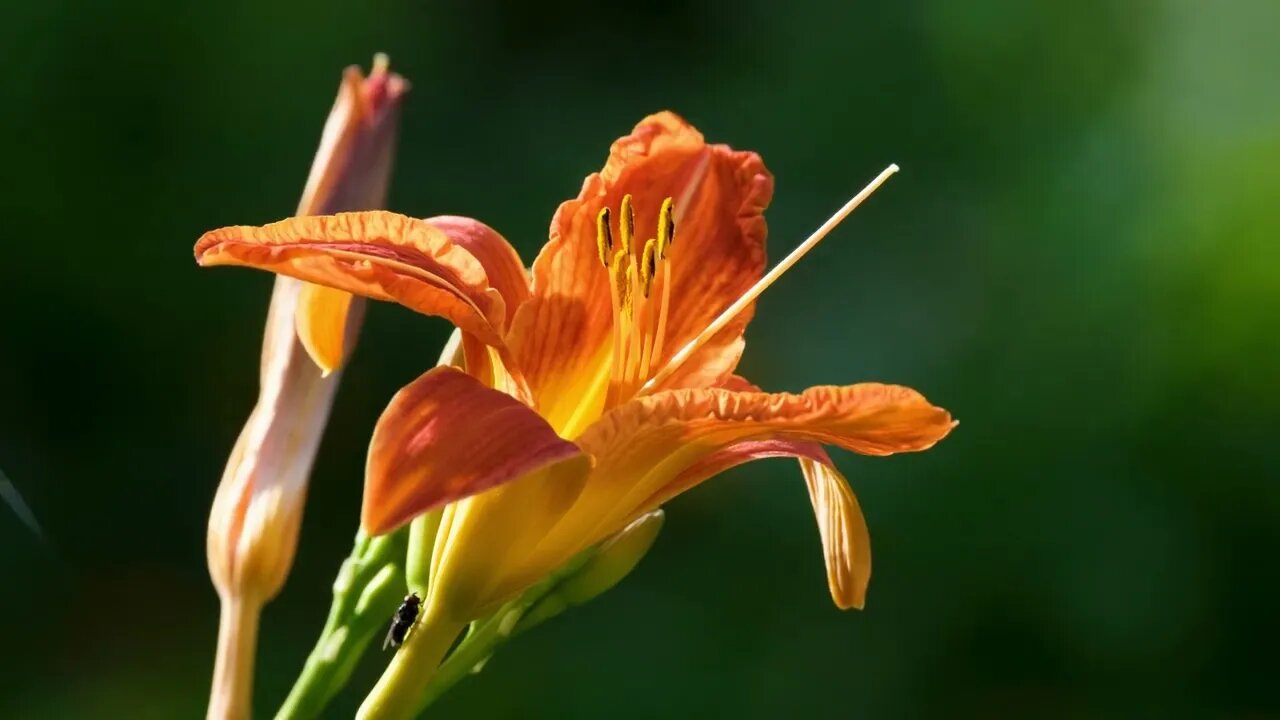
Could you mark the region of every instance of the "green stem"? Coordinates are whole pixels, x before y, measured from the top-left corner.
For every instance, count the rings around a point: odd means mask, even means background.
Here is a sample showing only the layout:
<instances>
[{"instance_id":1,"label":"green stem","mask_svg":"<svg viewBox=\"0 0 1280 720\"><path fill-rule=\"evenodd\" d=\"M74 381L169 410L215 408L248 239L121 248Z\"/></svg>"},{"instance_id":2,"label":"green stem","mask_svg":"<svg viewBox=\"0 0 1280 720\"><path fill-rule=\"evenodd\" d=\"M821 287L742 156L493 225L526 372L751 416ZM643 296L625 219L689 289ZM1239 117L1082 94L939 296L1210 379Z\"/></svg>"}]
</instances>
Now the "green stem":
<instances>
[{"instance_id":1,"label":"green stem","mask_svg":"<svg viewBox=\"0 0 1280 720\"><path fill-rule=\"evenodd\" d=\"M405 591L402 563L408 532L402 531L372 539L359 532L351 555L344 562L333 585L333 600L326 623L295 684L276 716L277 720L305 720L320 716L327 704L346 683L363 652L385 626Z\"/></svg>"}]
</instances>

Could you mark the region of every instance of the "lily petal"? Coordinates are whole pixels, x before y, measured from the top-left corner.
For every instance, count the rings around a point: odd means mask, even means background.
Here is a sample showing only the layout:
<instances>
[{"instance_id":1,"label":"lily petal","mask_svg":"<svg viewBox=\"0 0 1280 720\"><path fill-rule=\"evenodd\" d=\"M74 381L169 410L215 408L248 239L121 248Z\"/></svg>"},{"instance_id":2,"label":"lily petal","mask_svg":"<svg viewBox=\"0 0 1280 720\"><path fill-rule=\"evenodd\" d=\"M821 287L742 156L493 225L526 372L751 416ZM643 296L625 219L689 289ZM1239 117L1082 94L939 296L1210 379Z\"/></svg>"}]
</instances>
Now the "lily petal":
<instances>
[{"instance_id":1,"label":"lily petal","mask_svg":"<svg viewBox=\"0 0 1280 720\"><path fill-rule=\"evenodd\" d=\"M587 452L614 462L630 462L633 458L665 455L664 449L697 444L717 449L733 442L774 434L838 446L857 453L878 456L928 449L948 433L955 424L948 412L929 403L925 397L909 387L876 383L862 383L845 386L817 386L798 394L737 391L718 388L674 390L636 398L605 415L582 435L580 443Z\"/></svg>"},{"instance_id":2,"label":"lily petal","mask_svg":"<svg viewBox=\"0 0 1280 720\"><path fill-rule=\"evenodd\" d=\"M820 533L831 595L837 606L842 609L863 608L871 571L870 534L855 495L842 474L835 468L825 450L818 443L775 438L741 442L717 451L685 470L670 484L660 491L663 496L673 496L733 467L754 460L781 457L798 457Z\"/></svg>"},{"instance_id":3,"label":"lily petal","mask_svg":"<svg viewBox=\"0 0 1280 720\"><path fill-rule=\"evenodd\" d=\"M615 142L603 171L588 176L577 198L563 203L553 217L549 241L533 265L533 297L517 313L510 338L515 356L535 392L539 409L554 422L584 396L601 363L611 361L608 352L602 352L612 333L609 276L599 261L596 243L596 216L604 206L617 210L624 195L632 194L640 243L655 233L663 199L674 197L677 229L669 255L673 280L670 311L662 358L654 360L657 368L760 277L765 266L764 243L766 228L763 213L772 196L773 180L757 154L706 144L698 130L668 111L643 119L630 134ZM749 307L724 331L689 361L682 377L698 377L697 366L711 362L732 370L740 349L736 344L753 311ZM730 363L718 359L727 349L734 354Z\"/></svg>"},{"instance_id":4,"label":"lily petal","mask_svg":"<svg viewBox=\"0 0 1280 720\"><path fill-rule=\"evenodd\" d=\"M309 217L295 217L260 227L237 226L211 231L201 237L194 248L200 265L242 265L262 269L379 300L394 301L422 313L441 316L490 345L501 347L507 304L502 294L490 281L482 261L431 223L382 210Z\"/></svg>"},{"instance_id":5,"label":"lily petal","mask_svg":"<svg viewBox=\"0 0 1280 720\"><path fill-rule=\"evenodd\" d=\"M830 591L834 602L841 609L863 609L871 571L870 534L855 495L845 478L830 462L805 458L800 461L822 541Z\"/></svg>"},{"instance_id":6,"label":"lily petal","mask_svg":"<svg viewBox=\"0 0 1280 720\"><path fill-rule=\"evenodd\" d=\"M546 422L528 407L503 392L488 388L467 374L453 367L437 367L424 374L397 393L376 424L368 456L362 518L364 530L374 535L390 532L423 512L503 484L537 470L583 455L577 446L558 437Z\"/></svg>"},{"instance_id":7,"label":"lily petal","mask_svg":"<svg viewBox=\"0 0 1280 720\"><path fill-rule=\"evenodd\" d=\"M640 513L655 508L690 486L679 481L683 473L719 451L750 440L784 440L829 444L871 456L925 450L947 435L955 424L946 410L933 406L920 394L907 387L867 383L854 385L814 387L799 394L731 391L723 389L684 389L635 398L609 412L577 438L578 445L598 462L572 510L560 521L547 542L561 553L575 553L577 544L596 542Z\"/></svg>"}]
</instances>

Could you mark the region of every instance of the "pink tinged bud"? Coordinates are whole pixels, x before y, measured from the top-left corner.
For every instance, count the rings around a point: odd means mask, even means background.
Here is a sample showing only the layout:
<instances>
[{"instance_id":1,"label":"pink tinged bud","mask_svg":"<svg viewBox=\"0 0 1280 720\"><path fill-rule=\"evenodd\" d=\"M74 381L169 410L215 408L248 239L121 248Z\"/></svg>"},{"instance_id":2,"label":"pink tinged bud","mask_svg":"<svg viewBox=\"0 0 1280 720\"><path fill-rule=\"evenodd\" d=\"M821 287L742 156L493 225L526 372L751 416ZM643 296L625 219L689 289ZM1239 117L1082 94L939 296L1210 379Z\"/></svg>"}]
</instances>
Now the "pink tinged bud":
<instances>
[{"instance_id":1,"label":"pink tinged bud","mask_svg":"<svg viewBox=\"0 0 1280 720\"><path fill-rule=\"evenodd\" d=\"M339 376L332 374L353 346L362 316L364 300L282 276L276 278L267 320L260 370L260 395L232 451L215 497L208 525L207 554L211 578L220 595L223 608L208 718L248 717L256 630L261 606L279 592L292 565L310 470L333 402ZM389 72L386 56L378 56L368 79L355 67L346 69L299 206L300 215L379 208L385 203L401 97L408 87L403 79ZM312 357L327 359L319 367Z\"/></svg>"},{"instance_id":2,"label":"pink tinged bud","mask_svg":"<svg viewBox=\"0 0 1280 720\"><path fill-rule=\"evenodd\" d=\"M278 275L270 304L260 371L260 396L230 457L214 501L208 532L208 556L211 575L220 592L250 593L265 602L278 592L291 566L309 474L331 407L338 377L327 377L354 342L365 302L343 293ZM329 213L380 207L385 201L401 99L409 84L401 77L389 72L386 56L378 55L368 79L355 67L346 68L298 209L301 214ZM307 327L316 346L336 351L337 362L317 368L294 329ZM337 331L337 341L331 341L325 330Z\"/></svg>"}]
</instances>

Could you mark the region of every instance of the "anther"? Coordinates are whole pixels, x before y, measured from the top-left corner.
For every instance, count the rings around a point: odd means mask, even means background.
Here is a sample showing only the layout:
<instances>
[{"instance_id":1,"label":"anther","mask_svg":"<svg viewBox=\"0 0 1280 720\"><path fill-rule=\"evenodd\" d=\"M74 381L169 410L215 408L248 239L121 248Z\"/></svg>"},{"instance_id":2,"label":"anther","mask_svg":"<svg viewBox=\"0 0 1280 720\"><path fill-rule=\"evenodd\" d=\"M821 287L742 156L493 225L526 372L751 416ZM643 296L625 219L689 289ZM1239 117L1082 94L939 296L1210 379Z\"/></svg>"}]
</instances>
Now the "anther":
<instances>
[{"instance_id":1,"label":"anther","mask_svg":"<svg viewBox=\"0 0 1280 720\"><path fill-rule=\"evenodd\" d=\"M634 227L635 221L632 206L632 196L629 194L625 194L621 201L621 207L620 230L621 236L622 248L629 256L632 248L632 241L634 237Z\"/></svg>"},{"instance_id":2,"label":"anther","mask_svg":"<svg viewBox=\"0 0 1280 720\"><path fill-rule=\"evenodd\" d=\"M619 308L626 308L630 299L631 285L631 267L628 253L624 250L619 250L614 256L610 266L610 271L619 300Z\"/></svg>"},{"instance_id":3,"label":"anther","mask_svg":"<svg viewBox=\"0 0 1280 720\"><path fill-rule=\"evenodd\" d=\"M668 249L674 241L675 227L673 215L673 198L667 196L661 207L658 226L658 258L665 258Z\"/></svg>"},{"instance_id":4,"label":"anther","mask_svg":"<svg viewBox=\"0 0 1280 720\"><path fill-rule=\"evenodd\" d=\"M642 291L645 298L649 298L650 292L657 269L657 249L658 241L654 239L650 239L645 245L642 253L641 272L641 281Z\"/></svg>"},{"instance_id":5,"label":"anther","mask_svg":"<svg viewBox=\"0 0 1280 720\"><path fill-rule=\"evenodd\" d=\"M604 207L598 214L596 223L597 227L597 240L598 256L603 266L609 268L609 253L612 249L613 244L610 226L610 212L608 207Z\"/></svg>"}]
</instances>

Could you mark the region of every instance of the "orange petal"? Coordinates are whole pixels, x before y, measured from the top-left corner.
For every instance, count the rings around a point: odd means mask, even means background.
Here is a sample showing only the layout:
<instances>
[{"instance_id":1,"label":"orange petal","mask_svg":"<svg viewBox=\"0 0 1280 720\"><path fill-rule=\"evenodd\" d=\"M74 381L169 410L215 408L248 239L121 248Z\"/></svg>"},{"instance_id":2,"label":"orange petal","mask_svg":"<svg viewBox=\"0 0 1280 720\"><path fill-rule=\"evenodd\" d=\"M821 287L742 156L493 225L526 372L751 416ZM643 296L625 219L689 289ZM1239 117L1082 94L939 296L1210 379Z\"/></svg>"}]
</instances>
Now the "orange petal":
<instances>
[{"instance_id":1,"label":"orange petal","mask_svg":"<svg viewBox=\"0 0 1280 720\"><path fill-rule=\"evenodd\" d=\"M301 341L317 364L327 373L337 370L354 343L363 307L363 299L347 310L354 297L350 293L308 283L299 300L297 331ZM516 309L529 295L528 279L517 253L503 237L490 227L474 219L454 216L440 216L427 219L427 223L444 232L450 240L476 257L484 269L491 285L502 295L506 311L504 322L508 322Z\"/></svg>"},{"instance_id":2,"label":"orange petal","mask_svg":"<svg viewBox=\"0 0 1280 720\"><path fill-rule=\"evenodd\" d=\"M195 255L201 265L243 265L263 269L379 300L394 301L422 313L442 316L491 345L500 346L507 308L501 293L490 283L483 264L463 246L452 241L445 232L427 222L384 211L370 211L323 216L292 218L260 227L236 226L207 232L196 244Z\"/></svg>"},{"instance_id":3,"label":"orange petal","mask_svg":"<svg viewBox=\"0 0 1280 720\"><path fill-rule=\"evenodd\" d=\"M830 462L805 458L800 461L822 541L830 591L835 604L842 609L863 608L871 571L870 537L866 523L853 491L843 476Z\"/></svg>"},{"instance_id":4,"label":"orange petal","mask_svg":"<svg viewBox=\"0 0 1280 720\"><path fill-rule=\"evenodd\" d=\"M550 240L533 265L533 297L518 312L510 335L516 358L529 379L544 415L556 417L573 411L553 406L581 398L600 363L609 361L608 353L599 352L610 336L612 319L608 278L598 259L595 221L602 206L617 210L623 196L631 193L641 240L655 231L663 198L675 197L677 227L669 258L673 276L671 305L663 356L669 357L763 274L766 225L762 214L772 195L773 179L756 154L705 143L699 132L673 113L661 113L642 120L629 135L615 142L603 171L587 178L577 198L561 204L552 221ZM736 343L753 311L749 307L734 323L690 360L682 376L706 384L697 366L712 362L731 370L737 356L728 363L718 357L727 352L741 352Z\"/></svg>"},{"instance_id":5,"label":"orange petal","mask_svg":"<svg viewBox=\"0 0 1280 720\"><path fill-rule=\"evenodd\" d=\"M868 383L841 387L825 386L812 388L800 394L731 391L723 389L685 389L638 397L607 413L576 439L579 446L597 463L571 514L557 529L557 542L585 538L593 543L638 514L658 506L690 486L678 481L683 473L717 451L745 441L767 439L795 440L835 445L861 454L882 455L928 449L955 426L948 412L934 406L911 388Z\"/></svg>"},{"instance_id":6,"label":"orange petal","mask_svg":"<svg viewBox=\"0 0 1280 720\"><path fill-rule=\"evenodd\" d=\"M466 373L450 367L433 368L397 393L378 421L369 449L361 524L370 535L388 533L423 512L511 481L531 472L583 454L576 445L560 438L536 413L507 394L484 386Z\"/></svg>"},{"instance_id":7,"label":"orange petal","mask_svg":"<svg viewBox=\"0 0 1280 720\"><path fill-rule=\"evenodd\" d=\"M714 452L685 470L669 485L661 490L662 495L672 496L733 467L754 460L779 457L798 457L820 533L831 595L837 606L842 609L863 608L871 570L870 538L866 523L853 491L818 443L774 438L741 442Z\"/></svg>"},{"instance_id":8,"label":"orange petal","mask_svg":"<svg viewBox=\"0 0 1280 720\"><path fill-rule=\"evenodd\" d=\"M908 387L872 383L843 386L818 386L799 394L738 391L717 388L668 391L636 398L605 415L582 435L580 444L589 453L615 461L645 456L666 455L674 448L694 444L717 448L754 437L780 435L838 446L861 454L883 455L927 449L945 436L955 424L948 412L929 403L922 395Z\"/></svg>"}]
</instances>

